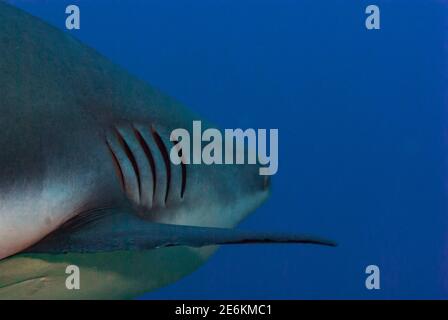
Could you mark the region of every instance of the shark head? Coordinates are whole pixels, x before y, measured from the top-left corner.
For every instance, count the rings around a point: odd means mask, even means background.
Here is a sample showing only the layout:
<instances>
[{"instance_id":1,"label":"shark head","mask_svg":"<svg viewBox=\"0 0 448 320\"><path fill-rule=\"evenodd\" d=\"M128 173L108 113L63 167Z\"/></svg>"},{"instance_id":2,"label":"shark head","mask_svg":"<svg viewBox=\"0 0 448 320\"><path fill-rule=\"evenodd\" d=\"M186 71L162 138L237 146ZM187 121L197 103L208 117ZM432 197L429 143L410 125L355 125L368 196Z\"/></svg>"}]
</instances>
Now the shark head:
<instances>
[{"instance_id":1,"label":"shark head","mask_svg":"<svg viewBox=\"0 0 448 320\"><path fill-rule=\"evenodd\" d=\"M79 99L80 105L94 114L95 124L106 131L107 151L100 155L103 159L103 167L98 167L95 171L104 171L104 180L110 179L112 170L110 164L114 163L116 180L113 185L121 185L122 190L139 215L160 223L212 227L233 227L263 203L270 194L271 176L262 174L267 165L262 165L258 155L254 151L260 144L259 136L254 132L249 137L231 136L227 134L229 129L221 129L216 125L187 108L182 104L122 70L104 60L94 56L94 65L107 64L101 68L110 71L106 76L94 73L89 76L95 84L95 92L88 86ZM214 161L207 160L206 155L215 155ZM253 129L234 129L246 133ZM106 98L111 92L114 98ZM105 108L109 109L107 113L100 110Z\"/></svg>"}]
</instances>

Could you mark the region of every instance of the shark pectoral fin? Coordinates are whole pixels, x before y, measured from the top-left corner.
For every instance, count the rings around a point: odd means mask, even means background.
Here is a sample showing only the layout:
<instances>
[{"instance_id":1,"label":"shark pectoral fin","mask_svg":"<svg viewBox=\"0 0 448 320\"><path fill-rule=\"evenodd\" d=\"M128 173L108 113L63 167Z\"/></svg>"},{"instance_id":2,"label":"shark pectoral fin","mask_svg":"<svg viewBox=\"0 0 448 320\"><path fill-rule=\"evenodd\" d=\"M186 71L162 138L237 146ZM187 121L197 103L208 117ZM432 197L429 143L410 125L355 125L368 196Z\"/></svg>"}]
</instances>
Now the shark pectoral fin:
<instances>
[{"instance_id":1,"label":"shark pectoral fin","mask_svg":"<svg viewBox=\"0 0 448 320\"><path fill-rule=\"evenodd\" d=\"M189 226L171 225L167 225L159 224L160 234L165 240L161 242L159 246L171 246L182 245L195 247L199 247L213 245L244 244L312 244L336 247L338 245L333 241L312 236L304 235L276 233L251 232L234 229Z\"/></svg>"},{"instance_id":2,"label":"shark pectoral fin","mask_svg":"<svg viewBox=\"0 0 448 320\"><path fill-rule=\"evenodd\" d=\"M309 236L268 233L245 232L235 229L230 229L164 224L156 223L142 219L128 212L118 212L114 210L102 210L86 215L81 215L68 222L57 230L33 246L27 249L26 252L33 253L86 253L139 250L145 250L163 247L180 246L200 247L214 245L237 244L279 243L315 244L329 246L337 245L332 241Z\"/></svg>"}]
</instances>

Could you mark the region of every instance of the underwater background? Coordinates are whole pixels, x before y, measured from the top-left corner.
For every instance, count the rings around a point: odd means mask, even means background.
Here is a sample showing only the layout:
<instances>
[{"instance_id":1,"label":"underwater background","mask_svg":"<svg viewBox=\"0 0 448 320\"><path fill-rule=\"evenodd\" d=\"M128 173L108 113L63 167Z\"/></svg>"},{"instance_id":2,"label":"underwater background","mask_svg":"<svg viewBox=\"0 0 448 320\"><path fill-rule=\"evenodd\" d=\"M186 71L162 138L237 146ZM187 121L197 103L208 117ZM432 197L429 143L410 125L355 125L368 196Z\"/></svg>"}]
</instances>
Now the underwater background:
<instances>
[{"instance_id":1,"label":"underwater background","mask_svg":"<svg viewBox=\"0 0 448 320\"><path fill-rule=\"evenodd\" d=\"M66 5L75 4L81 8L81 29L69 32L129 71L224 128L279 128L279 172L273 177L271 198L240 225L245 229L313 233L334 239L340 244L337 248L286 245L224 246L198 271L171 285L143 296L147 299L196 298L242 299L397 298L448 298L446 134L447 46L446 2L434 0L409 1L277 0L94 0L10 0L9 2L64 30ZM365 29L365 7L370 4L379 5L381 12L381 30ZM367 290L365 267L377 264L381 272L381 290Z\"/></svg>"}]
</instances>

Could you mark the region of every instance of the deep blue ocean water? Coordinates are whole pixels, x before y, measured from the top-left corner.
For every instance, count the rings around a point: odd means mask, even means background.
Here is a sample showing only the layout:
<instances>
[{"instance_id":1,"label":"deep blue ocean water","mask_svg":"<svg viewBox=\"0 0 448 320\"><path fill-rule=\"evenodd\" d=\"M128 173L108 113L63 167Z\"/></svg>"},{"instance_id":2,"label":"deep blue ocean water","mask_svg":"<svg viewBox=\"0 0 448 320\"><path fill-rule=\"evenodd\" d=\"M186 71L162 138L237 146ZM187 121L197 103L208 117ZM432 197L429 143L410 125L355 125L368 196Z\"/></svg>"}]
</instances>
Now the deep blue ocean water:
<instances>
[{"instance_id":1,"label":"deep blue ocean water","mask_svg":"<svg viewBox=\"0 0 448 320\"><path fill-rule=\"evenodd\" d=\"M381 30L368 31L364 26L366 1L318 0L193 0L121 0L15 0L10 2L62 29L65 25L65 6L76 3L81 8L81 29L69 32L131 72L225 128L279 128L279 172L273 179L273 192L270 200L244 221L240 228L264 230L315 233L335 239L341 244L335 249L307 246L224 246L198 271L171 286L143 295L147 299L167 298L448 298L446 231L447 227L445 158L446 94L446 49L447 31L443 1L373 1L381 10ZM365 289L365 267L371 264L379 265L381 272L381 290Z\"/></svg>"}]
</instances>

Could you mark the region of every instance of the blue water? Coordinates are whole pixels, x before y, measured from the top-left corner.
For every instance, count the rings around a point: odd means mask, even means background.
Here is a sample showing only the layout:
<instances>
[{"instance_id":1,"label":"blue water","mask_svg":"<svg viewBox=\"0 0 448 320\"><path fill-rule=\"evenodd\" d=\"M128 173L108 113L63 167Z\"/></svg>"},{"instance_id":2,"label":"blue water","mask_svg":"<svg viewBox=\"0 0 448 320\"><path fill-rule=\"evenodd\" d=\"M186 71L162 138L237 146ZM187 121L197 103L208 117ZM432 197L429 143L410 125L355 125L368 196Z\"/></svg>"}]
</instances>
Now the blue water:
<instances>
[{"instance_id":1,"label":"blue water","mask_svg":"<svg viewBox=\"0 0 448 320\"><path fill-rule=\"evenodd\" d=\"M335 239L341 244L337 249L302 246L238 246L224 247L195 273L168 287L146 294L147 298L448 298L445 262L447 219L445 183L444 100L447 70L444 59L447 34L442 1L373 1L381 8L381 30L367 31L364 26L365 8L371 1L214 0L76 1L15 0L10 2L61 28L65 25L65 6L77 3L81 9L81 29L71 33L127 69L225 128L279 128L279 171L273 180L273 194L269 201L243 222L240 228L315 233ZM365 267L371 264L379 265L381 272L381 289L369 291L365 287Z\"/></svg>"}]
</instances>

